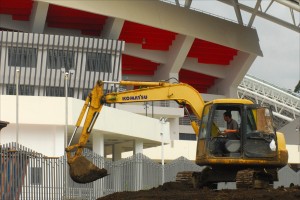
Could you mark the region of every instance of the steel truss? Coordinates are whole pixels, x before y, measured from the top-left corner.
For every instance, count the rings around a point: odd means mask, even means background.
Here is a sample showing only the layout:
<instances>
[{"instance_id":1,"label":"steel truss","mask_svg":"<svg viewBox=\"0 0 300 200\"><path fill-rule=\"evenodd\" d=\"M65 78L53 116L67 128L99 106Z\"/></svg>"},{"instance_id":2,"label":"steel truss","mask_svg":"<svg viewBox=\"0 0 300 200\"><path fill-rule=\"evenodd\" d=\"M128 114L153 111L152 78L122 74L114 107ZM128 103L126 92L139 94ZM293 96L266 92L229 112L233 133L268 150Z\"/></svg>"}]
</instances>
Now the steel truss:
<instances>
[{"instance_id":1,"label":"steel truss","mask_svg":"<svg viewBox=\"0 0 300 200\"><path fill-rule=\"evenodd\" d=\"M273 109L273 113L275 117L275 122L278 128L280 128L290 122L299 117L300 117L300 95L287 90L281 89L264 81L258 79L250 75L246 75L238 87L237 94L239 98L244 98L252 100L256 103L266 105L270 105Z\"/></svg>"}]
</instances>

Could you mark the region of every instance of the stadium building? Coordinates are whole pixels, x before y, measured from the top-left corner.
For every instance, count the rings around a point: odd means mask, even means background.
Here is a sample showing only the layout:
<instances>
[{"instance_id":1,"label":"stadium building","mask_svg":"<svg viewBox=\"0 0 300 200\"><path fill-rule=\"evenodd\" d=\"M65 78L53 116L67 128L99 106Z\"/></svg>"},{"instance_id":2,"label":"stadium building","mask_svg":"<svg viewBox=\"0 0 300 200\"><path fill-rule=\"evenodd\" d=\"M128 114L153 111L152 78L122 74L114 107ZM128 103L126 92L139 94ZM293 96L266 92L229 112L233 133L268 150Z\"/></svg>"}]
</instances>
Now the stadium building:
<instances>
[{"instance_id":1,"label":"stadium building","mask_svg":"<svg viewBox=\"0 0 300 200\"><path fill-rule=\"evenodd\" d=\"M41 0L9 0L1 0L0 17L0 93L0 119L9 122L8 126L1 131L0 143L17 142L47 156L60 156L64 154L64 148L70 139L85 98L97 80L113 81L128 80L146 81L175 80L190 84L199 91L205 101L220 98L236 97L238 86L257 56L262 56L257 31L253 28L216 16L196 10L188 9L160 1L75 1L71 3L67 1ZM116 160L134 153L143 153L153 159L161 159L160 148L163 131L165 147L165 156L169 161L183 155L191 160L195 159L196 138L183 109L173 102L157 102L137 104L120 104L104 107L86 146L98 154ZM117 84L105 84L107 91L115 91L121 89ZM78 134L73 141L78 140Z\"/></svg>"}]
</instances>

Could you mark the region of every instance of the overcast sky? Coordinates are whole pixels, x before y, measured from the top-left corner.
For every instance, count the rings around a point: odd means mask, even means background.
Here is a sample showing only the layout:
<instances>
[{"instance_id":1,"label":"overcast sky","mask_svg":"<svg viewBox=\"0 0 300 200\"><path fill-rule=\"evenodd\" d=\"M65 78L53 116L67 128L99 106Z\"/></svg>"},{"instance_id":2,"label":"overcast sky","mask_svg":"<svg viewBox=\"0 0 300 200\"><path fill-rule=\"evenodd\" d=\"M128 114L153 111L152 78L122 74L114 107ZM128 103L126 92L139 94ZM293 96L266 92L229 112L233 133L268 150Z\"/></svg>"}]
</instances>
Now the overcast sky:
<instances>
[{"instance_id":1,"label":"overcast sky","mask_svg":"<svg viewBox=\"0 0 300 200\"><path fill-rule=\"evenodd\" d=\"M258 33L260 46L263 53L263 57L257 57L253 64L247 73L282 88L294 90L294 89L300 78L300 34L294 31L292 31L284 27L258 17L256 17L253 25L256 29ZM193 0L192 7L225 17L237 21L233 7L227 5L213 0ZM292 20L290 16L289 8L274 2L268 12L282 19ZM256 1L250 0L240 0L241 3L253 7L255 6ZM242 11L242 15L244 24L248 24L250 14ZM269 4L270 0L265 0L262 4L263 11ZM299 13L297 13L296 20L297 24L299 24Z\"/></svg>"}]
</instances>

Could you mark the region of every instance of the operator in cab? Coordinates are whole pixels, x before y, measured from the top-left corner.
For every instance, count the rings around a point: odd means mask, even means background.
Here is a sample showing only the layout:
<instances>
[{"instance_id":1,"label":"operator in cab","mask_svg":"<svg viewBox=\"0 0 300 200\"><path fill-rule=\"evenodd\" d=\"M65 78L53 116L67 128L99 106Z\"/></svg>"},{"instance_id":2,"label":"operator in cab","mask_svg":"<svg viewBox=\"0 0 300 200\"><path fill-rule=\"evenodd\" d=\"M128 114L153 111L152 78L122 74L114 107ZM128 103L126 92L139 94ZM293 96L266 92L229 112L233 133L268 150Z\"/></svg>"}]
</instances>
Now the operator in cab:
<instances>
[{"instance_id":1,"label":"operator in cab","mask_svg":"<svg viewBox=\"0 0 300 200\"><path fill-rule=\"evenodd\" d=\"M232 116L230 111L226 111L223 115L224 119L225 122L226 120L227 125L227 129L226 129L220 133L221 135L226 136L227 136L228 139L239 139L239 131L238 124L236 120L232 119Z\"/></svg>"},{"instance_id":2,"label":"operator in cab","mask_svg":"<svg viewBox=\"0 0 300 200\"><path fill-rule=\"evenodd\" d=\"M238 140L240 139L239 134L240 134L239 131L238 124L236 120L232 119L232 115L230 111L226 111L223 115L224 120L227 124L227 126L225 130L223 131L219 131L219 135L223 137L220 138L220 136L215 142L215 144L214 155L219 157L220 156L224 156L227 152L227 151L225 147L226 142L230 140Z\"/></svg>"}]
</instances>

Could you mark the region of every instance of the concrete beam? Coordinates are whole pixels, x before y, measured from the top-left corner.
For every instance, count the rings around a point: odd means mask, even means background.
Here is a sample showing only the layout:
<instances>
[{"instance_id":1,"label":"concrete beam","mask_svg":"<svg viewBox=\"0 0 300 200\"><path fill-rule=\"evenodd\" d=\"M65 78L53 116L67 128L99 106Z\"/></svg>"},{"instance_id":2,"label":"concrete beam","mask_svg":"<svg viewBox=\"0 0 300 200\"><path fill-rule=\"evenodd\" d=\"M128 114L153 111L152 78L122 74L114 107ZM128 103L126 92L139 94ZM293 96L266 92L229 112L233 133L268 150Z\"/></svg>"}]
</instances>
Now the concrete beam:
<instances>
[{"instance_id":1,"label":"concrete beam","mask_svg":"<svg viewBox=\"0 0 300 200\"><path fill-rule=\"evenodd\" d=\"M194 41L194 38L189 36L182 35L178 35L173 43L169 52L168 51L167 60L168 58L167 63L166 63L159 68L158 69L155 73L154 78L156 80L160 80L167 79L171 77L173 77L178 78L178 74L183 65L183 64L192 45Z\"/></svg>"},{"instance_id":2,"label":"concrete beam","mask_svg":"<svg viewBox=\"0 0 300 200\"><path fill-rule=\"evenodd\" d=\"M243 52L238 52L238 54L235 58L226 69L225 73L225 77L226 78L217 80L215 85L211 88L209 89L208 93L223 95L230 98L236 98L237 96L237 88L240 83L253 63L257 56L255 55L248 54Z\"/></svg>"},{"instance_id":3,"label":"concrete beam","mask_svg":"<svg viewBox=\"0 0 300 200\"><path fill-rule=\"evenodd\" d=\"M102 38L115 39L119 39L119 37L121 33L124 22L124 20L122 19L110 17L111 18L108 18L102 32L101 36Z\"/></svg>"},{"instance_id":4,"label":"concrete beam","mask_svg":"<svg viewBox=\"0 0 300 200\"><path fill-rule=\"evenodd\" d=\"M167 52L161 51L156 51L146 50L141 48L141 45L128 43L126 46L125 50L123 54L132 56L152 61L153 62L159 63L163 65L167 63L168 61L168 56ZM208 75L213 76L219 78L225 78L225 67L220 65L208 64L202 64L197 62L197 59L191 58L186 58L185 57L183 65L182 63L182 69L190 70L191 71Z\"/></svg>"},{"instance_id":5,"label":"concrete beam","mask_svg":"<svg viewBox=\"0 0 300 200\"><path fill-rule=\"evenodd\" d=\"M203 74L219 78L225 78L225 75L226 67L222 66L223 65L208 64L204 64L198 63L197 59L193 58L187 58L184 63L182 68L187 70Z\"/></svg>"},{"instance_id":6,"label":"concrete beam","mask_svg":"<svg viewBox=\"0 0 300 200\"><path fill-rule=\"evenodd\" d=\"M25 32L30 32L29 27L30 27L29 24L31 22L26 21L22 21L12 20L12 17L9 15L0 15L0 22L1 28L3 28L13 30Z\"/></svg>"},{"instance_id":7,"label":"concrete beam","mask_svg":"<svg viewBox=\"0 0 300 200\"><path fill-rule=\"evenodd\" d=\"M36 33L43 33L46 21L48 11L49 3L43 2L34 2L33 7L33 8L30 19L31 19L31 32Z\"/></svg>"},{"instance_id":8,"label":"concrete beam","mask_svg":"<svg viewBox=\"0 0 300 200\"><path fill-rule=\"evenodd\" d=\"M149 60L154 62L163 64L167 63L167 52L163 51L154 51L150 50L142 49L141 45L135 44L126 43L125 49L123 53L123 54L133 56L135 57L144 59Z\"/></svg>"}]
</instances>

